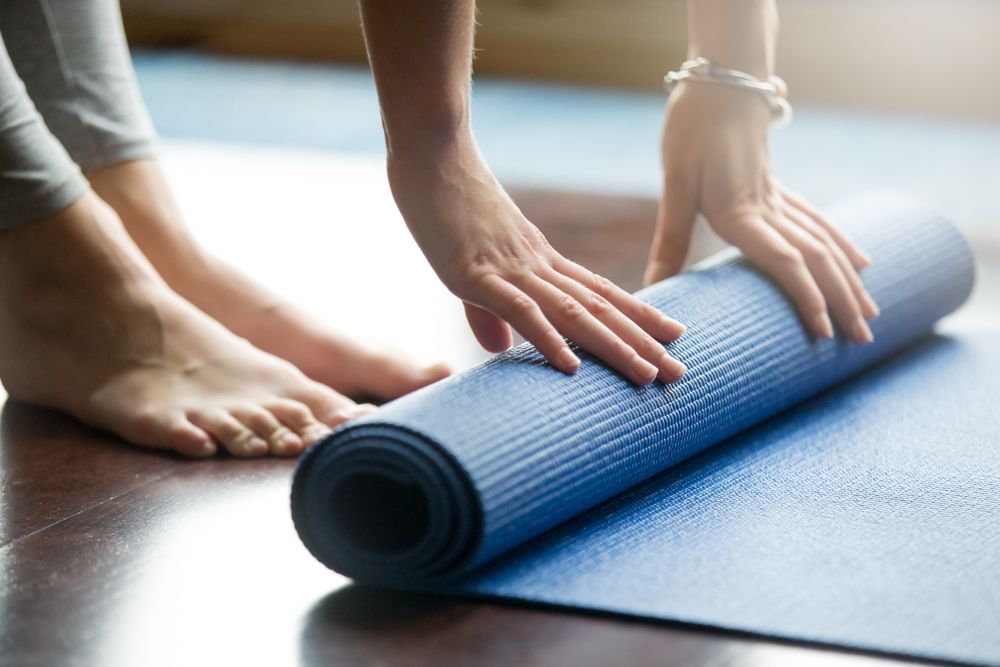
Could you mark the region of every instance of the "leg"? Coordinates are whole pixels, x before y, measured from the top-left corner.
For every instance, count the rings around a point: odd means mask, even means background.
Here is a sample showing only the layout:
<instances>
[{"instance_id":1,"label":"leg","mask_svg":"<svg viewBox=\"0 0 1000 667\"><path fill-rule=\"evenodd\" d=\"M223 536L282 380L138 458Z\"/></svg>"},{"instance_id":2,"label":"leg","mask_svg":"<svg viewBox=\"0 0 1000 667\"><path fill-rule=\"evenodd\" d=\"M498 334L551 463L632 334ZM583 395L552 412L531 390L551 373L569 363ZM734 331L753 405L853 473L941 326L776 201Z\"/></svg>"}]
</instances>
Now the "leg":
<instances>
[{"instance_id":1,"label":"leg","mask_svg":"<svg viewBox=\"0 0 1000 667\"><path fill-rule=\"evenodd\" d=\"M208 456L221 445L237 456L293 455L327 431L320 420L332 426L365 410L334 391L311 380L288 363L250 346L171 291L131 240L113 211L97 198L57 140L47 131L16 73L0 37L0 377L12 398L65 410L90 425L106 428L141 446L173 449L191 456Z\"/></svg>"},{"instance_id":2,"label":"leg","mask_svg":"<svg viewBox=\"0 0 1000 667\"><path fill-rule=\"evenodd\" d=\"M154 154L153 133L140 96L126 46L116 0L11 0L0 8L0 26L16 26L19 33L34 33L10 47L15 63L30 68L24 78L45 119L85 171L98 195L115 209L132 237L172 288L234 332L263 349L290 361L310 377L349 395L391 399L448 375L445 366L421 368L389 351L369 347L317 324L314 319L201 248L187 229Z\"/></svg>"}]
</instances>

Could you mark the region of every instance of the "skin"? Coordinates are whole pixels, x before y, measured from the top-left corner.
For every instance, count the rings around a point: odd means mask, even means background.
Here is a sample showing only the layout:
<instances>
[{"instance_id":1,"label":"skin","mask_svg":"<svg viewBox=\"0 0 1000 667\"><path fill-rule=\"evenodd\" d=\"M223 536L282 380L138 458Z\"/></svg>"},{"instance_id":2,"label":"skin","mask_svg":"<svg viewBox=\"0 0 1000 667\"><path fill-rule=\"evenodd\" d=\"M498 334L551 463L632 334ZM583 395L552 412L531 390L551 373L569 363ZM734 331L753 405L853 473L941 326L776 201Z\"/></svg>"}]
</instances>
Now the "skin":
<instances>
[{"instance_id":1,"label":"skin","mask_svg":"<svg viewBox=\"0 0 1000 667\"><path fill-rule=\"evenodd\" d=\"M394 197L413 236L446 286L464 302L469 323L483 347L496 352L511 346L511 327L535 345L553 366L571 374L580 362L564 342L566 336L638 384L680 379L685 367L666 353L661 343L682 335L683 325L649 308L599 276L561 257L514 205L482 159L471 130L469 98L474 18L474 0L442 0L432 3L398 3L391 0L361 0L363 25L381 106L388 153L388 171ZM667 108L663 145L665 187L646 277L651 283L681 270L696 214L704 214L713 228L779 281L795 302L809 331L822 338L834 335L829 312L848 336L861 343L872 340L866 320L879 313L857 274L869 261L861 250L805 200L777 184L769 174L767 143L767 108L758 96L737 90L683 83ZM690 7L691 52L766 78L772 71L778 17L770 0L692 0Z\"/></svg>"},{"instance_id":2,"label":"skin","mask_svg":"<svg viewBox=\"0 0 1000 667\"><path fill-rule=\"evenodd\" d=\"M295 456L334 426L372 410L349 399L360 394L388 400L446 376L445 367L419 368L395 354L371 348L315 324L311 318L200 248L187 230L157 162L140 159L87 172L94 189L67 208L32 224L0 233L0 375L11 397L60 409L139 445L203 458L224 449L236 456ZM581 363L563 338L569 338L638 384L679 379L686 370L661 345L683 334L683 326L557 253L507 196L481 157L470 128L469 102L474 10L473 0L408 3L362 0L363 23L382 108L391 189L407 225L442 281L465 303L469 323L483 347L496 352L511 346L513 326L557 368L572 374ZM857 273L869 259L814 207L773 180L768 169L766 108L757 96L726 88L683 84L668 106L663 141L665 185L647 278L655 281L681 270L697 214L783 284L816 336L833 335L829 312L845 332L859 342L872 340L865 320L878 314ZM777 16L768 0L691 0L691 52L764 78L772 69Z\"/></svg>"},{"instance_id":3,"label":"skin","mask_svg":"<svg viewBox=\"0 0 1000 667\"><path fill-rule=\"evenodd\" d=\"M692 228L699 213L724 240L740 248L749 259L772 275L794 301L807 328L818 337L833 336L830 314L847 337L859 343L872 342L872 333L866 321L880 312L862 282L858 271L871 263L864 252L810 203L774 180L769 171L767 132L769 113L759 95L723 86L683 82L668 103L663 135L664 188L646 278L650 283L680 272L689 248ZM690 57L704 56L726 67L740 69L762 79L773 73L778 17L772 0L693 0L689 4Z\"/></svg>"},{"instance_id":4,"label":"skin","mask_svg":"<svg viewBox=\"0 0 1000 667\"><path fill-rule=\"evenodd\" d=\"M173 450L190 457L212 456L222 447L236 457L295 456L334 426L372 410L309 378L289 362L259 350L189 303L170 289L129 236L114 211L90 191L69 207L38 222L0 233L0 351L0 376L11 396L27 402L58 408L93 426L107 429L140 446Z\"/></svg>"},{"instance_id":5,"label":"skin","mask_svg":"<svg viewBox=\"0 0 1000 667\"><path fill-rule=\"evenodd\" d=\"M388 173L393 195L413 236L445 285L465 303L468 322L483 347L498 352L512 345L511 326L536 347L554 367L572 373L581 363L563 339L565 335L638 384L679 379L685 368L668 354L661 342L673 340L684 332L682 326L600 277L559 255L516 207L485 164L468 123L474 11L473 0L443 0L439 2L401 3L390 0L364 0L361 4L363 25L381 105L388 153Z\"/></svg>"},{"instance_id":6,"label":"skin","mask_svg":"<svg viewBox=\"0 0 1000 667\"><path fill-rule=\"evenodd\" d=\"M399 352L369 345L317 323L312 316L213 255L198 244L185 222L158 161L148 158L87 171L86 175L96 193L115 210L131 237L170 287L195 306L259 348L292 363L310 378L351 397L365 397L383 401L391 400L447 376L450 369L441 364L421 368Z\"/></svg>"}]
</instances>

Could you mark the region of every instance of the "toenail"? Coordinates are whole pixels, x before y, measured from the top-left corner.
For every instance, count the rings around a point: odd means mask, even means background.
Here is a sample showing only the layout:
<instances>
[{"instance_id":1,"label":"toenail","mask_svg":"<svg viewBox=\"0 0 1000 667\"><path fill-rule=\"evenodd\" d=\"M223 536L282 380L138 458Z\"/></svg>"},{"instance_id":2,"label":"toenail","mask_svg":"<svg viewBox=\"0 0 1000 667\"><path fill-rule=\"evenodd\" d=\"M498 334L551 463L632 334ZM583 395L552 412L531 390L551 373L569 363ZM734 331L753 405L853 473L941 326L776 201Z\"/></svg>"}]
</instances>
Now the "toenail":
<instances>
[{"instance_id":1,"label":"toenail","mask_svg":"<svg viewBox=\"0 0 1000 667\"><path fill-rule=\"evenodd\" d=\"M278 442L282 449L289 449L301 446L301 440L298 436L291 432L288 432L281 436Z\"/></svg>"},{"instance_id":2,"label":"toenail","mask_svg":"<svg viewBox=\"0 0 1000 667\"><path fill-rule=\"evenodd\" d=\"M360 417L370 413L378 409L375 405L368 403L361 403L363 404L358 404L344 411L343 413L350 418Z\"/></svg>"},{"instance_id":3,"label":"toenail","mask_svg":"<svg viewBox=\"0 0 1000 667\"><path fill-rule=\"evenodd\" d=\"M369 404L360 404L346 408L340 409L332 413L331 420L336 420L339 422L352 420L367 414L375 408Z\"/></svg>"},{"instance_id":4,"label":"toenail","mask_svg":"<svg viewBox=\"0 0 1000 667\"><path fill-rule=\"evenodd\" d=\"M330 429L317 425L306 428L301 435L308 442L314 442L324 438L330 431Z\"/></svg>"}]
</instances>

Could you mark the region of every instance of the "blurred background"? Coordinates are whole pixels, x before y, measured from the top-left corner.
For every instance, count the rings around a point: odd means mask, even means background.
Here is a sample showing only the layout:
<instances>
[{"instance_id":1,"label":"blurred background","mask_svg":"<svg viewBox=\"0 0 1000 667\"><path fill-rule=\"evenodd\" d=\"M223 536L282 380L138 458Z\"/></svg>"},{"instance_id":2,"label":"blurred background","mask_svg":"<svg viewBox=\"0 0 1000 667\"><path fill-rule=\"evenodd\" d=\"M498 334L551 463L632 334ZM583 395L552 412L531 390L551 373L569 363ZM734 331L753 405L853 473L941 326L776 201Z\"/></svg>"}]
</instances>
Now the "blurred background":
<instances>
[{"instance_id":1,"label":"blurred background","mask_svg":"<svg viewBox=\"0 0 1000 667\"><path fill-rule=\"evenodd\" d=\"M1000 78L1000 3L990 0L779 0L782 29L779 47L780 71L800 101L834 106L1000 120L1000 92L995 84ZM685 0L479 0L480 22L477 37L477 71L484 74L655 91L666 69L682 61L686 49ZM193 45L222 53L363 63L365 59L356 4L351 0L123 0L129 34L138 44Z\"/></svg>"},{"instance_id":2,"label":"blurred background","mask_svg":"<svg viewBox=\"0 0 1000 667\"><path fill-rule=\"evenodd\" d=\"M780 0L779 72L789 84L798 119L789 129L773 134L778 175L823 203L867 186L918 189L972 225L1000 219L993 195L1000 178L1000 5L995 0ZM656 151L663 102L661 76L683 59L687 42L684 0L480 0L474 123L486 154L505 182L655 196L660 175ZM365 153L382 151L374 89L367 72L356 1L342 0L122 0L128 34L137 50L137 65L145 92L161 134L175 136L294 145Z\"/></svg>"},{"instance_id":3,"label":"blurred background","mask_svg":"<svg viewBox=\"0 0 1000 667\"><path fill-rule=\"evenodd\" d=\"M365 224L339 228L322 247L349 246L340 260L350 263L402 227L382 182L383 142L374 87L367 68L356 1L347 0L121 0L143 93L165 144L166 162L189 215L214 247L231 245L232 228L208 223L234 214L259 218L264 210L293 226L304 216L303 237L314 236L315 218L362 220ZM822 206L864 189L897 189L919 194L961 224L980 255L980 282L968 319L1000 321L1000 4L994 0L778 0L781 23L777 71L788 82L796 115L790 127L772 132L773 164L777 177ZM480 0L473 121L484 155L529 217L541 226L555 246L633 290L639 284L660 188L659 139L664 103L662 75L682 62L686 48L686 9L684 0ZM435 281L411 246L399 247L394 263L428 282L398 303L414 302L412 317L426 317ZM273 250L272 238L261 229L257 252L232 250L230 260L250 266ZM359 273L371 294L392 294L399 276ZM442 292L440 316L464 332L461 315ZM462 366L481 354L473 341L464 339L453 359ZM316 274L281 270L287 292ZM371 298L358 298L353 311L359 320L371 307ZM381 323L370 330L374 337L386 334ZM257 202L238 204L250 191Z\"/></svg>"}]
</instances>

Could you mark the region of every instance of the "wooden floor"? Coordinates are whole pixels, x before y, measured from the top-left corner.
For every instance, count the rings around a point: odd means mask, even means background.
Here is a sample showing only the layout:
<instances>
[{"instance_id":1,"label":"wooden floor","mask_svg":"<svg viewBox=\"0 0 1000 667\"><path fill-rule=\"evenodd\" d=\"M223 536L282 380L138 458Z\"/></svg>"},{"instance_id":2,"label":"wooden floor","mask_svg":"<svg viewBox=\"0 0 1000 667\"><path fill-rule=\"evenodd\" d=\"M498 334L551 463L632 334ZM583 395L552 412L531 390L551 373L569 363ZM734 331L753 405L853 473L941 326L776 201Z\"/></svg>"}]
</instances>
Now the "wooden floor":
<instances>
[{"instance_id":1,"label":"wooden floor","mask_svg":"<svg viewBox=\"0 0 1000 667\"><path fill-rule=\"evenodd\" d=\"M136 449L57 414L7 401L0 424L0 665L82 665L155 667L161 665L647 665L890 665L893 660L711 631L571 612L390 593L355 586L316 563L299 543L288 515L288 489L294 462L280 460L191 462ZM633 289L641 275L655 204L651 201L520 191L515 196L558 248ZM396 328L397 332L431 327L431 334L405 333L395 342L414 351L428 340L438 341L432 352L468 364L477 357L456 307L424 276L408 281L427 291L427 308L453 314ZM337 242L338 227L323 228L330 245L306 259L314 274L312 292L298 295L315 307L336 302L340 290L379 290L380 280L363 253L353 252L354 260L321 262ZM224 253L280 284L299 262L293 257L270 263L251 260L272 251L262 227L241 240L242 249L219 244ZM198 193L196 163L207 170L201 158L180 150L168 156L186 208L210 228L215 209ZM398 234L401 249L408 247L404 227L387 212L389 224L366 223L363 235ZM332 218L356 213L357 201L316 201L321 213ZM413 265L409 249L393 256L385 285L400 281L393 269ZM257 204L237 213L261 216L280 204ZM391 211L382 185L374 186L380 203L366 210ZM289 221L283 228L290 234L316 234ZM284 188L301 176L292 169Z\"/></svg>"}]
</instances>

